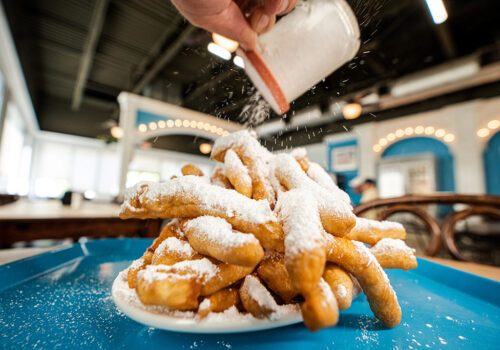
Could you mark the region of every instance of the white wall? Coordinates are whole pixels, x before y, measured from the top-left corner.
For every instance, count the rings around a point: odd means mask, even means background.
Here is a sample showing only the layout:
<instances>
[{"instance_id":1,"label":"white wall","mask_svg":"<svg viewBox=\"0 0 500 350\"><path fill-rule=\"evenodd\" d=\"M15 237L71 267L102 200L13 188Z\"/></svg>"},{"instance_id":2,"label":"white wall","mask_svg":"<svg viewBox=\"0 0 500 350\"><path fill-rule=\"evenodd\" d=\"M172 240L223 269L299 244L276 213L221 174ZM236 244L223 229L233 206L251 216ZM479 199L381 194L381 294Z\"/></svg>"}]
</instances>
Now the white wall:
<instances>
[{"instance_id":1,"label":"white wall","mask_svg":"<svg viewBox=\"0 0 500 350\"><path fill-rule=\"evenodd\" d=\"M376 166L383 151L375 152L372 147L383 138L399 129L414 128L418 126L432 126L436 129L442 128L448 133L454 134L456 138L453 142L447 143L454 157L455 191L461 193L481 194L485 192L485 179L483 159L483 152L485 145L489 138L480 138L476 134L479 129L485 127L491 119L500 119L500 97L488 99L481 99L452 105L439 109L382 122L374 122L355 126L351 132L331 135L325 138L325 141L333 143L350 139L358 139L358 162L360 175L366 177L374 177L376 173ZM412 135L403 137L414 137L419 135ZM383 147L388 147L392 142Z\"/></svg>"},{"instance_id":2,"label":"white wall","mask_svg":"<svg viewBox=\"0 0 500 350\"><path fill-rule=\"evenodd\" d=\"M30 195L34 197L57 197L67 190L72 190L81 192L92 191L99 197L108 199L117 195L119 191L119 152L116 144L107 145L103 142L98 140L61 134L45 132L40 132L36 137L30 179ZM164 181L174 175L180 175L180 168L187 163L197 164L206 174L210 174L215 163L206 157L163 150L152 149L148 150L136 149L129 167L129 171L144 176L141 178L131 177L128 185L134 185L134 180L149 179L151 175L157 175L157 180Z\"/></svg>"},{"instance_id":3,"label":"white wall","mask_svg":"<svg viewBox=\"0 0 500 350\"><path fill-rule=\"evenodd\" d=\"M302 147L306 149L308 155L308 159L313 162L320 164L323 168L327 169L327 152L326 145L323 143L317 143L308 145Z\"/></svg>"}]
</instances>

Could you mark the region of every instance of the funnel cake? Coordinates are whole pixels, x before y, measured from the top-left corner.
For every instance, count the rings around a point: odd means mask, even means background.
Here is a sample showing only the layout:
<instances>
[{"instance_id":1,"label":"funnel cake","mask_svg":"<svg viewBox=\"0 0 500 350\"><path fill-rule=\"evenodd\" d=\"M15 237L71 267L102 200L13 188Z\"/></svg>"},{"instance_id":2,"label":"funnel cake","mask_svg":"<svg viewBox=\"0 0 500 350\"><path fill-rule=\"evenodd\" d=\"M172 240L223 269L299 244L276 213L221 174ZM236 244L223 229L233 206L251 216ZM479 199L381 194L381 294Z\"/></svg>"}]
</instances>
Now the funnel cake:
<instances>
[{"instance_id":1,"label":"funnel cake","mask_svg":"<svg viewBox=\"0 0 500 350\"><path fill-rule=\"evenodd\" d=\"M390 328L395 326L401 321L401 311L397 299L383 268L411 269L417 266L414 251L403 242L406 235L403 225L357 218L353 213L349 197L339 189L328 173L319 165L309 160L305 149L297 149L288 154L272 154L259 144L254 135L246 130L216 139L211 157L219 162L209 180L193 164L183 168L184 175L161 183L141 183L128 190L120 214L121 218L155 218L172 219L141 257L133 262L126 272L128 287L142 304L162 307L162 312L185 315L204 322L210 322L217 317L237 314L252 318L277 320L284 315L300 312L305 325L312 331L336 325L340 311L350 307L352 301L361 291L365 293L374 315Z\"/></svg>"}]
</instances>

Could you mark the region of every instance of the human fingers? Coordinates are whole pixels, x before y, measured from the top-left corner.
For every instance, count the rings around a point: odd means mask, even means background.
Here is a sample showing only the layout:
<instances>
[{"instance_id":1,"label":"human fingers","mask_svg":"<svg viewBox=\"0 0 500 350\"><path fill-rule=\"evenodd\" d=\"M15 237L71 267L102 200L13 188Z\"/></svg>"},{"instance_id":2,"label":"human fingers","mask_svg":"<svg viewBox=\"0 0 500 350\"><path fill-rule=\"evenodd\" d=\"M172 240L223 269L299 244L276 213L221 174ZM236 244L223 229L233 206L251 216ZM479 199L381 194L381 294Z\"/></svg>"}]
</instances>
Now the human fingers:
<instances>
[{"instance_id":1,"label":"human fingers","mask_svg":"<svg viewBox=\"0 0 500 350\"><path fill-rule=\"evenodd\" d=\"M259 34L265 33L270 30L273 26L276 20L276 18L274 14L271 15L265 12L263 8L259 7L254 10L251 15L249 20L251 26L253 30Z\"/></svg>"},{"instance_id":2,"label":"human fingers","mask_svg":"<svg viewBox=\"0 0 500 350\"><path fill-rule=\"evenodd\" d=\"M223 11L214 14L195 16L186 15L186 18L193 24L209 31L214 32L239 42L241 46L247 50L252 50L255 48L257 40L257 33L255 32L247 21L241 10L235 2L231 2Z\"/></svg>"},{"instance_id":3,"label":"human fingers","mask_svg":"<svg viewBox=\"0 0 500 350\"><path fill-rule=\"evenodd\" d=\"M279 15L282 15L287 13L293 10L295 7L297 3L297 0L283 0L283 2L288 3L286 7L282 4L283 7L281 7L285 9L276 13Z\"/></svg>"}]
</instances>

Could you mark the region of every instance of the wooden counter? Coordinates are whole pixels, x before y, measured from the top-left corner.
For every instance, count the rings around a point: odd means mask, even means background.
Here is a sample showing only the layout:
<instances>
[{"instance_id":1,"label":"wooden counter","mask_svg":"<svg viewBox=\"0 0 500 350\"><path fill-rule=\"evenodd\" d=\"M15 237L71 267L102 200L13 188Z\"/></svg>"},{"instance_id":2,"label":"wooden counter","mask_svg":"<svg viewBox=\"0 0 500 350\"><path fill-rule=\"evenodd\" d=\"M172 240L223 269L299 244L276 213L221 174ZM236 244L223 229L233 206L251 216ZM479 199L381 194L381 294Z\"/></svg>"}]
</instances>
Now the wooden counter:
<instances>
[{"instance_id":1,"label":"wooden counter","mask_svg":"<svg viewBox=\"0 0 500 350\"><path fill-rule=\"evenodd\" d=\"M118 217L120 205L108 203L83 202L79 208L73 208L69 206L63 206L59 200L51 200L37 201L21 200L0 207L0 248L8 248L14 243L20 241L31 241L39 239L61 239L70 238L75 240L83 236L92 238L107 237L137 236L144 237L156 237L159 233L162 220L142 220L136 219L122 220Z\"/></svg>"}]
</instances>

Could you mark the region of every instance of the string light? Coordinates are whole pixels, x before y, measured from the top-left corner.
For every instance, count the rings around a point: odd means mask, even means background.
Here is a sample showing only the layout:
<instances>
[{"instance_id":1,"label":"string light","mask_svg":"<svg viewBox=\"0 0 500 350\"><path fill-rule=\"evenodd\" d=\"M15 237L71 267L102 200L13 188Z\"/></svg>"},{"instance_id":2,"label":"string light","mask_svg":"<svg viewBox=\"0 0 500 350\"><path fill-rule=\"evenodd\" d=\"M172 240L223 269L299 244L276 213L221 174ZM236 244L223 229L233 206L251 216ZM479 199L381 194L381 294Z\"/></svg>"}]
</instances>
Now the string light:
<instances>
[{"instance_id":1,"label":"string light","mask_svg":"<svg viewBox=\"0 0 500 350\"><path fill-rule=\"evenodd\" d=\"M212 42L208 44L207 48L209 52L225 60L227 60L231 59L231 55L232 56L230 52L224 48Z\"/></svg>"},{"instance_id":2,"label":"string light","mask_svg":"<svg viewBox=\"0 0 500 350\"><path fill-rule=\"evenodd\" d=\"M425 134L428 135L432 135L434 133L435 129L434 127L430 126L429 126L425 128Z\"/></svg>"},{"instance_id":3,"label":"string light","mask_svg":"<svg viewBox=\"0 0 500 350\"><path fill-rule=\"evenodd\" d=\"M439 138L443 137L446 133L447 132L443 129L439 129L435 132L435 136Z\"/></svg>"},{"instance_id":4,"label":"string light","mask_svg":"<svg viewBox=\"0 0 500 350\"><path fill-rule=\"evenodd\" d=\"M235 56L233 59L233 63L237 66L243 69L245 68L245 66L243 58L239 56Z\"/></svg>"},{"instance_id":5,"label":"string light","mask_svg":"<svg viewBox=\"0 0 500 350\"><path fill-rule=\"evenodd\" d=\"M414 131L415 131L415 134L419 135L424 133L425 129L423 126L417 126Z\"/></svg>"},{"instance_id":6,"label":"string light","mask_svg":"<svg viewBox=\"0 0 500 350\"><path fill-rule=\"evenodd\" d=\"M477 136L481 137L482 138L487 137L490 133L490 131L489 130L485 128L482 128L477 131Z\"/></svg>"},{"instance_id":7,"label":"string light","mask_svg":"<svg viewBox=\"0 0 500 350\"><path fill-rule=\"evenodd\" d=\"M449 133L444 136L444 141L448 143L450 143L454 141L455 139L455 135L451 133Z\"/></svg>"},{"instance_id":8,"label":"string light","mask_svg":"<svg viewBox=\"0 0 500 350\"><path fill-rule=\"evenodd\" d=\"M500 127L500 121L498 120L493 120L489 121L487 125L489 129L494 130Z\"/></svg>"},{"instance_id":9,"label":"string light","mask_svg":"<svg viewBox=\"0 0 500 350\"><path fill-rule=\"evenodd\" d=\"M204 154L207 154L211 152L212 146L210 144L206 143L201 143L199 147L200 152Z\"/></svg>"},{"instance_id":10,"label":"string light","mask_svg":"<svg viewBox=\"0 0 500 350\"><path fill-rule=\"evenodd\" d=\"M456 137L453 133L447 133L446 130L441 128L436 130L434 126L429 126L425 127L421 125L414 127L407 127L403 130L404 129L397 129L396 131L389 133L383 138L379 139L378 143L373 145L373 151L378 153L379 152L392 142L399 138L402 138L406 136L411 136L415 134L419 135L426 134L430 136L434 136L439 138L443 138L444 141L448 143L455 141ZM481 134L479 131L477 136L484 137L488 135L481 136L486 132L484 130L489 133L489 129L481 129ZM500 128L500 121L499 126Z\"/></svg>"},{"instance_id":11,"label":"string light","mask_svg":"<svg viewBox=\"0 0 500 350\"><path fill-rule=\"evenodd\" d=\"M238 42L228 38L216 33L213 33L212 36L214 43L223 48L231 53L235 52L240 44Z\"/></svg>"},{"instance_id":12,"label":"string light","mask_svg":"<svg viewBox=\"0 0 500 350\"><path fill-rule=\"evenodd\" d=\"M138 130L142 133L148 131L148 129L153 131L158 128L162 129L166 127L171 128L175 127L182 128L180 127L204 130L211 132L218 135L228 135L229 132L220 127L199 121L185 119L185 120L180 119L172 120L170 119L166 121L162 120L157 122L151 121L147 125L142 123L138 125ZM111 135L116 138L121 138L123 135L123 130L119 126L115 126L110 129Z\"/></svg>"},{"instance_id":13,"label":"string light","mask_svg":"<svg viewBox=\"0 0 500 350\"><path fill-rule=\"evenodd\" d=\"M448 14L445 6L442 0L426 0L427 5L432 18L434 23L436 24L440 24L446 21L448 17Z\"/></svg>"},{"instance_id":14,"label":"string light","mask_svg":"<svg viewBox=\"0 0 500 350\"><path fill-rule=\"evenodd\" d=\"M118 139L122 138L124 134L124 132L122 128L118 126L113 126L110 130L111 135L115 138Z\"/></svg>"},{"instance_id":15,"label":"string light","mask_svg":"<svg viewBox=\"0 0 500 350\"><path fill-rule=\"evenodd\" d=\"M347 119L355 119L359 117L361 115L362 109L361 105L358 103L348 103L350 104L346 104L343 108L343 114L346 120Z\"/></svg>"}]
</instances>

